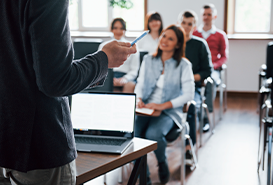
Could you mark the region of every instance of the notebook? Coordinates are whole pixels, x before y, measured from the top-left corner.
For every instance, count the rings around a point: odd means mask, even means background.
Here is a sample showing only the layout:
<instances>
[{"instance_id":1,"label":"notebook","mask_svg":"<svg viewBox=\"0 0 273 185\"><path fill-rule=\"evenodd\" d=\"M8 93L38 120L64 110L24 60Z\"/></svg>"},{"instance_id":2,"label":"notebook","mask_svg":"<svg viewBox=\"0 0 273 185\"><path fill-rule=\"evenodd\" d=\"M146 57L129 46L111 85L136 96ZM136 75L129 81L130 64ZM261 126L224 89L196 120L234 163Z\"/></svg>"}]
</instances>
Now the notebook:
<instances>
[{"instance_id":1,"label":"notebook","mask_svg":"<svg viewBox=\"0 0 273 185\"><path fill-rule=\"evenodd\" d=\"M71 116L74 132L77 151L88 152L94 152L111 153L122 154L131 143L134 136L135 107L136 103L136 95L133 93L121 93L99 92L89 92L87 93L79 93L72 96L71 107Z\"/></svg>"}]
</instances>

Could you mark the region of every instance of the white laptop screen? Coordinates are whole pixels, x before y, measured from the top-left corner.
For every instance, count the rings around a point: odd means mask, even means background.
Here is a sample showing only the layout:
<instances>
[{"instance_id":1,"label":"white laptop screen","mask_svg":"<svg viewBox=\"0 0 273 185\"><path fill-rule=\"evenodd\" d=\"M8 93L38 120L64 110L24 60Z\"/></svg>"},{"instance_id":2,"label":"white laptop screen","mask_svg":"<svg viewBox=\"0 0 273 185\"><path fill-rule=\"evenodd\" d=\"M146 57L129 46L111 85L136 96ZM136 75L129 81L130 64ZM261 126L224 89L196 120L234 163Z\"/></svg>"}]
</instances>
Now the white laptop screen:
<instances>
[{"instance_id":1,"label":"white laptop screen","mask_svg":"<svg viewBox=\"0 0 273 185\"><path fill-rule=\"evenodd\" d=\"M92 93L79 93L72 96L71 109L71 114L72 122L74 129L79 130L97 130L129 132L133 132L134 123L135 107L135 94L119 94L97 93Z\"/></svg>"}]
</instances>

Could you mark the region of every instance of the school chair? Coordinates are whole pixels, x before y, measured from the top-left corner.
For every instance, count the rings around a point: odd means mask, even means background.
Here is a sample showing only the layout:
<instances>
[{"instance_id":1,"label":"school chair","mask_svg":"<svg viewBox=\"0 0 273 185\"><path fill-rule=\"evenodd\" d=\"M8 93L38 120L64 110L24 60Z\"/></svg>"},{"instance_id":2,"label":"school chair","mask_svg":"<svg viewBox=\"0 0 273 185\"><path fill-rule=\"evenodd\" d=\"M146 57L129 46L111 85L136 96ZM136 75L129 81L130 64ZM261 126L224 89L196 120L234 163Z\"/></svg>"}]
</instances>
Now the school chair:
<instances>
[{"instance_id":1,"label":"school chair","mask_svg":"<svg viewBox=\"0 0 273 185\"><path fill-rule=\"evenodd\" d=\"M203 130L205 113L206 111L207 117L209 122L211 135L214 133L215 122L215 118L214 109L212 112L212 119L210 118L211 116L209 112L209 110L207 105L205 102L206 98L205 93L206 93L206 89L210 88L210 92L212 92L209 94L211 97L212 102L211 103L213 107L213 98L214 86L214 82L210 76L203 81L201 89L201 99L202 97L200 109L199 131L200 137L199 136L200 142L199 140L200 147L201 147L203 143L202 140Z\"/></svg>"}]
</instances>

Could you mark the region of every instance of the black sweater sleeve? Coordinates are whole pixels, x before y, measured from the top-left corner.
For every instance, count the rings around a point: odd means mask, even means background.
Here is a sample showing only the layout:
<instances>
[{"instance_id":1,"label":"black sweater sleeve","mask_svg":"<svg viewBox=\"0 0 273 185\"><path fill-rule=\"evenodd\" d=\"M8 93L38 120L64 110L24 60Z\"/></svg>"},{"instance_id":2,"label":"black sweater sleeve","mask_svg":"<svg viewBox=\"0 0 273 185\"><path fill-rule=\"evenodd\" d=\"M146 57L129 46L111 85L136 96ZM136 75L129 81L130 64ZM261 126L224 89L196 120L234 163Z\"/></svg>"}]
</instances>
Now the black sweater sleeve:
<instances>
[{"instance_id":1,"label":"black sweater sleeve","mask_svg":"<svg viewBox=\"0 0 273 185\"><path fill-rule=\"evenodd\" d=\"M210 76L213 70L213 67L211 59L211 54L208 46L207 43L203 42L200 43L202 43L200 47L200 55L199 55L201 63L200 61L200 63L201 67L200 65L200 70L197 72L200 74L201 78L201 80L203 80Z\"/></svg>"},{"instance_id":2,"label":"black sweater sleeve","mask_svg":"<svg viewBox=\"0 0 273 185\"><path fill-rule=\"evenodd\" d=\"M48 96L61 96L70 95L78 92L89 86L92 86L102 82L107 74L108 62L107 55L101 51L94 54L90 54L83 58L73 62L73 48L71 40L68 18L68 10L69 0L29 0L28 13L25 18L26 22L27 31L31 41L31 46L33 62L33 66L36 77L36 82L40 91L41 91Z\"/></svg>"}]
</instances>

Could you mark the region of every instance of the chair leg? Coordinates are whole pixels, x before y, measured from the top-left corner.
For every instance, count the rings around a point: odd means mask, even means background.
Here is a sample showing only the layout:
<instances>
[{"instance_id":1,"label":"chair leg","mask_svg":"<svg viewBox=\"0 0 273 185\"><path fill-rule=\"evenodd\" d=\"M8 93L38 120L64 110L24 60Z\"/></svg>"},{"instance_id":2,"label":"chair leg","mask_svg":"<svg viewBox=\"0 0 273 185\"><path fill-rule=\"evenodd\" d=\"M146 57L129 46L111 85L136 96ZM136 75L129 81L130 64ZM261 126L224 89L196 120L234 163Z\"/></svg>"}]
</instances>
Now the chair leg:
<instances>
[{"instance_id":1,"label":"chair leg","mask_svg":"<svg viewBox=\"0 0 273 185\"><path fill-rule=\"evenodd\" d=\"M199 136L200 136L199 140L199 144L200 148L202 145L202 141L203 127L204 126L203 119L203 111L204 113L203 107L203 103L202 103L200 108L200 112L199 127Z\"/></svg>"},{"instance_id":2,"label":"chair leg","mask_svg":"<svg viewBox=\"0 0 273 185\"><path fill-rule=\"evenodd\" d=\"M224 98L223 102L224 104L224 112L226 112L227 108L227 88L226 84L223 84L224 88Z\"/></svg>"},{"instance_id":3,"label":"chair leg","mask_svg":"<svg viewBox=\"0 0 273 185\"><path fill-rule=\"evenodd\" d=\"M104 185L107 185L106 178L106 174L104 174L103 177Z\"/></svg>"},{"instance_id":4,"label":"chair leg","mask_svg":"<svg viewBox=\"0 0 273 185\"><path fill-rule=\"evenodd\" d=\"M212 130L214 129L213 124L211 121L208 109L207 105L204 103L203 102L203 106L202 104L204 110L205 110L206 113L209 121L210 127L210 131L213 135L214 132Z\"/></svg>"},{"instance_id":5,"label":"chair leg","mask_svg":"<svg viewBox=\"0 0 273 185\"><path fill-rule=\"evenodd\" d=\"M185 133L186 133L185 129L186 131L185 127L184 127L181 132L181 167L180 174L181 172L180 177L181 185L186 185L185 180Z\"/></svg>"},{"instance_id":6,"label":"chair leg","mask_svg":"<svg viewBox=\"0 0 273 185\"><path fill-rule=\"evenodd\" d=\"M123 166L119 168L119 173L118 182L120 183L124 182L122 181L123 173Z\"/></svg>"},{"instance_id":7,"label":"chair leg","mask_svg":"<svg viewBox=\"0 0 273 185\"><path fill-rule=\"evenodd\" d=\"M198 163L197 158L195 153L193 144L191 139L189 135L186 134L185 137L188 141L190 143L192 155L193 155L194 164L193 167L192 165L190 169L193 171L195 168L198 168Z\"/></svg>"},{"instance_id":8,"label":"chair leg","mask_svg":"<svg viewBox=\"0 0 273 185\"><path fill-rule=\"evenodd\" d=\"M220 88L220 96L219 101L220 99L220 121L222 119L223 111L223 85L221 81Z\"/></svg>"}]
</instances>

